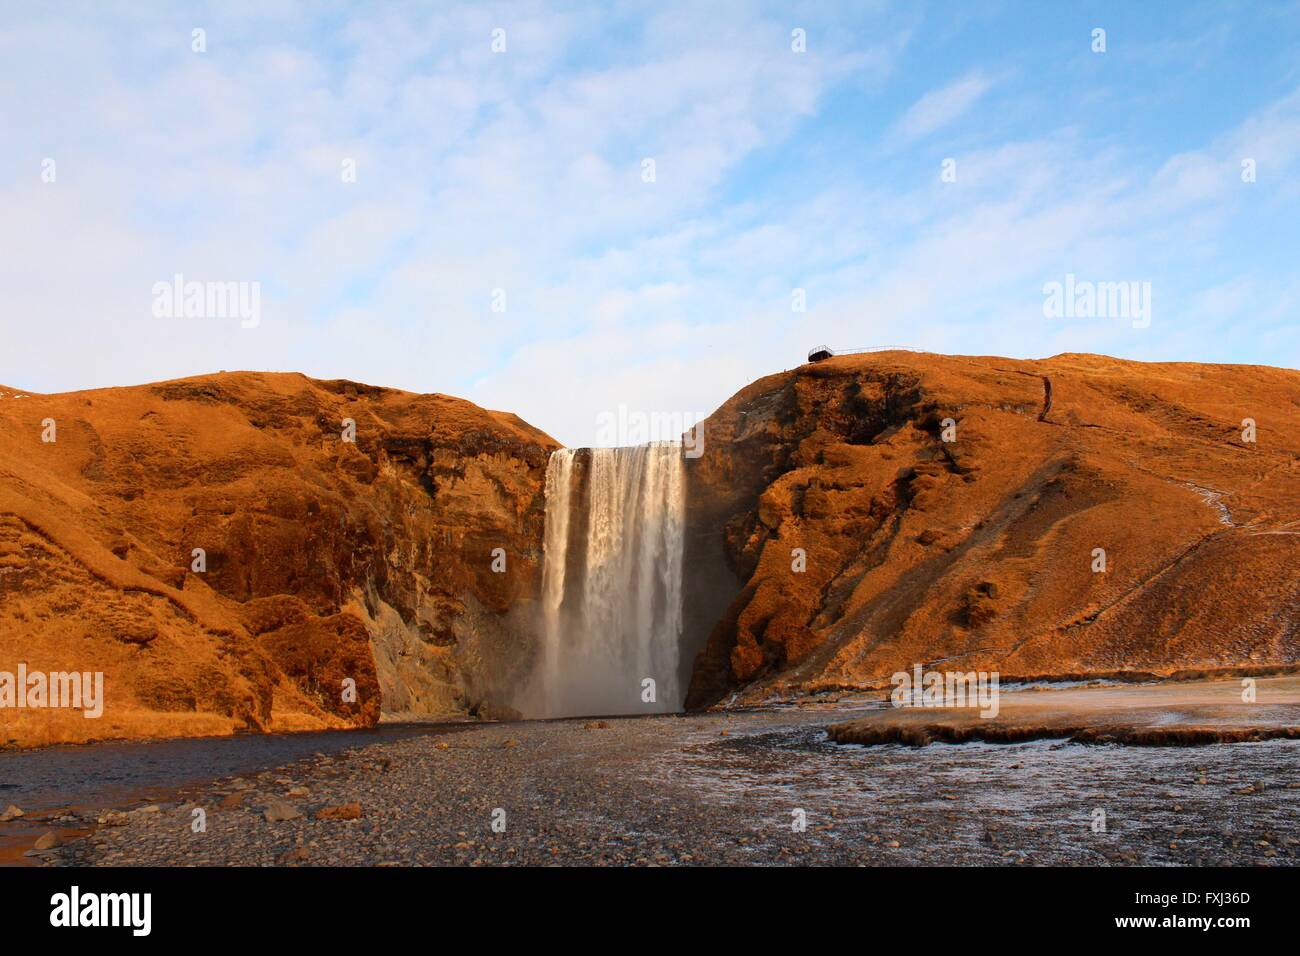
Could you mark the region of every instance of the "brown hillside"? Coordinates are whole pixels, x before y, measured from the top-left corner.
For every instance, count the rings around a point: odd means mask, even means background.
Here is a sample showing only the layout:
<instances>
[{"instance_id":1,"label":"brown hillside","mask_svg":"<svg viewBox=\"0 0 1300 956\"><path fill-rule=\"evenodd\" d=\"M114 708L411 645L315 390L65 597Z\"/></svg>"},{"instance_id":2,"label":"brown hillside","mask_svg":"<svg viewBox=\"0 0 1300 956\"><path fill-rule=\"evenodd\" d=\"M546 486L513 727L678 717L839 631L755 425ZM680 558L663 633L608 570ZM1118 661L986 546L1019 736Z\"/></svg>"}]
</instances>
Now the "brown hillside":
<instances>
[{"instance_id":1,"label":"brown hillside","mask_svg":"<svg viewBox=\"0 0 1300 956\"><path fill-rule=\"evenodd\" d=\"M120 736L226 733L239 729L291 729L368 724L385 713L463 713L494 705L527 659L526 639L515 625L520 603L536 590L544 516L543 479L553 440L512 415L487 411L461 400L287 374L225 373L143 386L43 396L0 387L0 670L101 670L106 676L105 716L90 721L77 712L0 709L0 746ZM510 574L491 573L492 549L505 548ZM191 571L195 547L206 551L206 572ZM342 441L343 419L356 421L355 444ZM343 701L344 678L357 682L357 702ZM45 418L55 420L55 442L42 442Z\"/></svg>"},{"instance_id":2,"label":"brown hillside","mask_svg":"<svg viewBox=\"0 0 1300 956\"><path fill-rule=\"evenodd\" d=\"M692 532L687 565L710 583L692 590L687 620L706 641L696 661L688 706L705 706L739 690L741 703L777 693L874 684L917 663L945 668L998 669L1007 677L1139 670L1155 672L1297 662L1300 649L1300 373L1268 367L1135 363L1073 353L1039 361L888 352L838 358L762 379L737 394L705 423L706 453L689 467ZM1242 441L1245 418L1257 423L1257 442ZM1105 549L1106 571L1092 573L1095 548ZM806 571L791 570L795 548L806 551ZM943 442L944 419L955 420L955 441Z\"/></svg>"},{"instance_id":3,"label":"brown hillside","mask_svg":"<svg viewBox=\"0 0 1300 956\"><path fill-rule=\"evenodd\" d=\"M704 457L687 460L686 613L691 706L879 682L914 664L1000 671L1004 677L1279 667L1300 662L1300 373L1263 367L1133 363L1073 354L1036 362L893 352L841 357L758 380L706 421ZM226 373L145 386L42 396L0 387L0 670L103 670L108 690L104 717L88 721L77 712L0 709L0 744L361 725L385 715L500 713L526 681L533 661L547 457L556 443L512 415L486 411L461 400L287 374ZM493 549L504 549L509 572L492 572ZM345 418L356 421L356 443L340 440ZM193 548L205 549L206 571L191 571ZM1257 442L1242 441L1244 418L1257 422ZM42 442L43 420L54 419L57 441ZM1095 548L1105 549L1105 573L1092 572ZM340 693L345 678L357 682L355 704ZM944 442L945 419L954 420L955 440Z\"/></svg>"}]
</instances>

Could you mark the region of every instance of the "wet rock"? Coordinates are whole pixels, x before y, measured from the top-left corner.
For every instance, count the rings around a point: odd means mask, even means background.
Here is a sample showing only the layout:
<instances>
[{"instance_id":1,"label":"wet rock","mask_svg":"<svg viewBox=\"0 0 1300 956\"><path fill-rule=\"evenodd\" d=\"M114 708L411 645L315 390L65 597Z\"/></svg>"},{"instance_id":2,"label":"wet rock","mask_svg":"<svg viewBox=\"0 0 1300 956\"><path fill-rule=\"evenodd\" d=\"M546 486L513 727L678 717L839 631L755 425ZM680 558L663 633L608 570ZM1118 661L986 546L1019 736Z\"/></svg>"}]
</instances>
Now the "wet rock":
<instances>
[{"instance_id":1,"label":"wet rock","mask_svg":"<svg viewBox=\"0 0 1300 956\"><path fill-rule=\"evenodd\" d=\"M264 810L264 816L267 822L283 822L299 818L303 815L296 807L284 801L275 800L269 803Z\"/></svg>"},{"instance_id":2,"label":"wet rock","mask_svg":"<svg viewBox=\"0 0 1300 956\"><path fill-rule=\"evenodd\" d=\"M481 719L495 721L518 721L523 719L522 713L515 709L505 705L492 703L480 705L476 715Z\"/></svg>"},{"instance_id":3,"label":"wet rock","mask_svg":"<svg viewBox=\"0 0 1300 956\"><path fill-rule=\"evenodd\" d=\"M0 812L0 822L7 822L24 816L24 812L15 805L11 804L2 812Z\"/></svg>"},{"instance_id":4,"label":"wet rock","mask_svg":"<svg viewBox=\"0 0 1300 956\"><path fill-rule=\"evenodd\" d=\"M52 849L60 845L61 841L57 833L53 831L48 831L37 839L32 848L39 851Z\"/></svg>"},{"instance_id":5,"label":"wet rock","mask_svg":"<svg viewBox=\"0 0 1300 956\"><path fill-rule=\"evenodd\" d=\"M353 820L361 818L361 806L359 802L353 802L336 806L326 807L317 811L315 815L317 820Z\"/></svg>"}]
</instances>

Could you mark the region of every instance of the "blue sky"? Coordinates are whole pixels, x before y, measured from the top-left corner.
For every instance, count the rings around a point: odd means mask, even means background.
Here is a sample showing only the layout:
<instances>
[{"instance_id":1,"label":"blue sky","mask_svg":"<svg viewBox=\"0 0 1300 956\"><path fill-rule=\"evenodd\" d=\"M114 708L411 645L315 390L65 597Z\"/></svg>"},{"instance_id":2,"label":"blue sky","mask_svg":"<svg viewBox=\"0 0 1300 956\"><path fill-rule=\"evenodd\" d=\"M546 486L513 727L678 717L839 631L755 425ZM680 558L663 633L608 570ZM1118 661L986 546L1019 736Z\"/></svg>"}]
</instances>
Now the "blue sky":
<instances>
[{"instance_id":1,"label":"blue sky","mask_svg":"<svg viewBox=\"0 0 1300 956\"><path fill-rule=\"evenodd\" d=\"M944 352L1035 357L1089 350L1130 358L1300 365L1300 5L1293 3L993 3L639 4L589 10L574 4L283 4L272 1L211 4L87 3L5 7L0 16L0 275L5 295L0 383L40 391L129 384L225 369L288 370L454 395L516 412L569 445L593 442L603 411L705 414L755 377L797 365L810 346L909 345ZM261 282L261 320L255 329L228 318L156 318L151 288L179 273L191 280ZM1065 279L1150 282L1150 327L1117 318L1046 318L1043 285ZM807 311L792 311L792 290L805 289ZM806 31L806 53L792 51L792 30ZM1092 52L1094 28L1106 30L1106 52ZM491 51L493 29L505 30L506 52ZM493 289L505 290L506 311L491 311ZM206 52L192 51L193 29L205 30ZM1245 159L1255 160L1256 182L1241 181ZM343 160L356 161L356 182L341 178ZM955 160L956 181L941 181L944 160ZM55 182L41 180L44 160L55 159ZM654 159L655 181L642 181L644 159Z\"/></svg>"}]
</instances>

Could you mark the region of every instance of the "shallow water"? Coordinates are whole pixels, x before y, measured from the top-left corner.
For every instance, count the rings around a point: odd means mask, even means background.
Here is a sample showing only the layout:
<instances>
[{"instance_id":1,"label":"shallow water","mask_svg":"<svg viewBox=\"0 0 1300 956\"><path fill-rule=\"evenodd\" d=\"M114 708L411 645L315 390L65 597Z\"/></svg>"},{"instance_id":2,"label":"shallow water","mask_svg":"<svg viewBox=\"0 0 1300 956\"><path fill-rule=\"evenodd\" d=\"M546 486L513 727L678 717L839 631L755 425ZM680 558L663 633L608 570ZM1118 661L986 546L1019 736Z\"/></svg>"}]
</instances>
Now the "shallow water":
<instances>
[{"instance_id":1,"label":"shallow water","mask_svg":"<svg viewBox=\"0 0 1300 956\"><path fill-rule=\"evenodd\" d=\"M384 724L373 728L288 734L242 734L225 737L190 738L48 747L29 751L0 752L0 805L14 804L28 812L71 806L86 808L116 806L125 800L142 799L154 790L168 790L221 776L252 773L316 754L331 754L358 747L475 725L471 724L414 723L410 724Z\"/></svg>"},{"instance_id":2,"label":"shallow water","mask_svg":"<svg viewBox=\"0 0 1300 956\"><path fill-rule=\"evenodd\" d=\"M119 806L149 796L171 809L104 832L103 849L81 842L68 851L67 861L226 864L272 864L300 838L310 841L313 862L358 865L389 861L434 865L471 862L548 863L635 862L857 864L1033 864L1292 865L1300 852L1300 740L1180 747L1096 746L1044 740L1022 743L863 747L830 743L823 727L880 707L877 701L834 705L664 717L487 724L387 726L367 731L99 745L0 755L0 802L24 806ZM366 815L352 827L323 827L308 818L268 827L258 809L288 786L263 774L247 808L213 815L211 839L191 841L187 821L173 816L191 802L211 807L230 789L231 777L279 770L309 789L303 809L360 800ZM484 831L492 807L510 807L509 834ZM25 827L25 850L35 837L30 824L0 826L3 842ZM806 819L806 829L795 832L796 810ZM166 794L192 785L197 789L183 797ZM312 759L354 750L339 760ZM378 758L392 766L376 773Z\"/></svg>"},{"instance_id":3,"label":"shallow water","mask_svg":"<svg viewBox=\"0 0 1300 956\"><path fill-rule=\"evenodd\" d=\"M831 721L819 714L812 723L806 714L784 725L703 742L680 751L671 769L675 782L769 818L774 840L784 842L795 809L802 809L819 855L839 862L866 839L889 847L890 861L905 864L957 864L1025 861L1057 864L1140 863L1291 862L1290 854L1265 856L1300 840L1300 744L1289 740L1190 747L1097 746L1045 740L1014 744L934 744L921 748L896 745L869 747L833 744L821 728ZM1237 793L1249 785L1257 792Z\"/></svg>"}]
</instances>

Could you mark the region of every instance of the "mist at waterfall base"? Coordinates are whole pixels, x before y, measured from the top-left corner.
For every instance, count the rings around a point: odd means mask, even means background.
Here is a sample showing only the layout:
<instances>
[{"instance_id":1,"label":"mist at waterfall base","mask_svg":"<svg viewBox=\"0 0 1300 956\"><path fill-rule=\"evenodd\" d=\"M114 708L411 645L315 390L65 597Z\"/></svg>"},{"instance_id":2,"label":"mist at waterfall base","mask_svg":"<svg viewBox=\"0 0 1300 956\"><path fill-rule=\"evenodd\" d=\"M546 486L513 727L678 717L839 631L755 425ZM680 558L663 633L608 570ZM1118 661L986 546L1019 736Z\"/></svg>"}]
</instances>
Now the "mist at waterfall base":
<instances>
[{"instance_id":1,"label":"mist at waterfall base","mask_svg":"<svg viewBox=\"0 0 1300 956\"><path fill-rule=\"evenodd\" d=\"M529 716L549 717L653 713L680 711L686 693L679 677L685 501L683 450L680 443L655 443L631 447L557 450L549 460L545 486L546 504L540 653L526 710ZM653 681L654 699L647 701L647 679Z\"/></svg>"}]
</instances>

